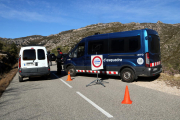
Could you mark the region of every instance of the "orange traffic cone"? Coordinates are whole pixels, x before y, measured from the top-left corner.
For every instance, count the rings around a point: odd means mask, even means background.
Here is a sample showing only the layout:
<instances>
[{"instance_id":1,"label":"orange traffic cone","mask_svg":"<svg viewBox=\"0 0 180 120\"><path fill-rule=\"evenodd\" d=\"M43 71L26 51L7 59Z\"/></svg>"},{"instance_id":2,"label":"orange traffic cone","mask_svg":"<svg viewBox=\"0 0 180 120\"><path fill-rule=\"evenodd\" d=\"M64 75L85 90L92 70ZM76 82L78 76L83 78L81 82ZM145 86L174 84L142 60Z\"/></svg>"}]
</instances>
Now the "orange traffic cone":
<instances>
[{"instance_id":1,"label":"orange traffic cone","mask_svg":"<svg viewBox=\"0 0 180 120\"><path fill-rule=\"evenodd\" d=\"M68 72L68 77L66 81L72 81L69 70Z\"/></svg>"},{"instance_id":2,"label":"orange traffic cone","mask_svg":"<svg viewBox=\"0 0 180 120\"><path fill-rule=\"evenodd\" d=\"M132 101L130 99L128 87L127 85L125 91L124 100L120 103L125 104L132 104Z\"/></svg>"}]
</instances>

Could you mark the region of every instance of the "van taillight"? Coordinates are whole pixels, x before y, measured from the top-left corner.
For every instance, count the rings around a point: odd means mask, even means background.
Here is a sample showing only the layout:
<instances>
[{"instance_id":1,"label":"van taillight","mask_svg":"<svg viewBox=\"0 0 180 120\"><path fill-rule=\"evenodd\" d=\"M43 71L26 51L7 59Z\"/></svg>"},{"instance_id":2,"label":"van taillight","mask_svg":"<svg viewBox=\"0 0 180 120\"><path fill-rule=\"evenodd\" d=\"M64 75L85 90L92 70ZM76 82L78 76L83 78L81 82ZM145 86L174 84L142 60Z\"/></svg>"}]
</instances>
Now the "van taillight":
<instances>
[{"instance_id":1,"label":"van taillight","mask_svg":"<svg viewBox=\"0 0 180 120\"><path fill-rule=\"evenodd\" d=\"M145 57L146 65L144 66L149 67L150 67L150 59L148 51L146 54L145 52Z\"/></svg>"},{"instance_id":2,"label":"van taillight","mask_svg":"<svg viewBox=\"0 0 180 120\"><path fill-rule=\"evenodd\" d=\"M21 57L19 57L19 68L21 68Z\"/></svg>"}]
</instances>

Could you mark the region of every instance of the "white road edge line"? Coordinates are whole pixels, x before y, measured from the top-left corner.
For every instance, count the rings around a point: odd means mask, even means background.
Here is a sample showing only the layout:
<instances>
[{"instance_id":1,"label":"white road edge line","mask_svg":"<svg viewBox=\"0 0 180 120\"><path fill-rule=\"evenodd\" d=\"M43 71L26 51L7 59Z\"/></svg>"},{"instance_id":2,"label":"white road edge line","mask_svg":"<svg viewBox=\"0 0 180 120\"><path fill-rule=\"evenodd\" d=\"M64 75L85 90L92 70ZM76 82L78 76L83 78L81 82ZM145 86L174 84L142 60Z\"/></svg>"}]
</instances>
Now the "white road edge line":
<instances>
[{"instance_id":1,"label":"white road edge line","mask_svg":"<svg viewBox=\"0 0 180 120\"><path fill-rule=\"evenodd\" d=\"M89 99L85 96L79 92L75 92L78 94L87 101L91 104L101 112L109 118L110 118L114 117L100 107Z\"/></svg>"},{"instance_id":2,"label":"white road edge line","mask_svg":"<svg viewBox=\"0 0 180 120\"><path fill-rule=\"evenodd\" d=\"M64 81L65 80L60 79L61 81L65 83L68 87L72 88L73 87Z\"/></svg>"},{"instance_id":3,"label":"white road edge line","mask_svg":"<svg viewBox=\"0 0 180 120\"><path fill-rule=\"evenodd\" d=\"M73 87L64 81L65 80L59 79L69 87L71 88ZM53 75L57 77L58 79L58 76L53 73Z\"/></svg>"}]
</instances>

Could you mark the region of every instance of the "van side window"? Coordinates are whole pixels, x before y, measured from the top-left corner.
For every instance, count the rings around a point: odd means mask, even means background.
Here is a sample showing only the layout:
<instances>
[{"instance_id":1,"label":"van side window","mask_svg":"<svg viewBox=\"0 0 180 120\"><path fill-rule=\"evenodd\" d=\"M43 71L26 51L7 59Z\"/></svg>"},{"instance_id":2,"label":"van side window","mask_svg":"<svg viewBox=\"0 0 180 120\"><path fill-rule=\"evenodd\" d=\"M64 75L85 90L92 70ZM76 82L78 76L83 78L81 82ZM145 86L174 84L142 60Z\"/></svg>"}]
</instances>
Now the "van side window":
<instances>
[{"instance_id":1,"label":"van side window","mask_svg":"<svg viewBox=\"0 0 180 120\"><path fill-rule=\"evenodd\" d=\"M139 50L140 48L140 36L135 36L131 37L126 37L122 38L110 39L110 51L108 52L113 53L126 53L135 52Z\"/></svg>"},{"instance_id":2,"label":"van side window","mask_svg":"<svg viewBox=\"0 0 180 120\"><path fill-rule=\"evenodd\" d=\"M125 39L124 38L120 38L118 39L114 39L110 40L110 53L121 53L125 52Z\"/></svg>"},{"instance_id":3,"label":"van side window","mask_svg":"<svg viewBox=\"0 0 180 120\"><path fill-rule=\"evenodd\" d=\"M35 60L36 58L36 56L35 49L26 49L28 50L24 50L23 53L23 60Z\"/></svg>"},{"instance_id":4,"label":"van side window","mask_svg":"<svg viewBox=\"0 0 180 120\"><path fill-rule=\"evenodd\" d=\"M43 49L39 49L37 50L38 52L38 60L44 60L45 58L45 54Z\"/></svg>"},{"instance_id":5,"label":"van side window","mask_svg":"<svg viewBox=\"0 0 180 120\"><path fill-rule=\"evenodd\" d=\"M128 44L129 48L128 52L135 52L140 49L140 36L137 36L128 38L129 40L129 46Z\"/></svg>"},{"instance_id":6,"label":"van side window","mask_svg":"<svg viewBox=\"0 0 180 120\"><path fill-rule=\"evenodd\" d=\"M88 54L96 54L97 51L97 54L104 54L108 52L108 40L95 40L93 41L89 41L88 44Z\"/></svg>"},{"instance_id":7,"label":"van side window","mask_svg":"<svg viewBox=\"0 0 180 120\"><path fill-rule=\"evenodd\" d=\"M78 57L76 58L83 56L85 51L84 52L85 48L84 50L85 46L85 43L80 43L76 49L75 49L73 53L73 57L75 58Z\"/></svg>"}]
</instances>

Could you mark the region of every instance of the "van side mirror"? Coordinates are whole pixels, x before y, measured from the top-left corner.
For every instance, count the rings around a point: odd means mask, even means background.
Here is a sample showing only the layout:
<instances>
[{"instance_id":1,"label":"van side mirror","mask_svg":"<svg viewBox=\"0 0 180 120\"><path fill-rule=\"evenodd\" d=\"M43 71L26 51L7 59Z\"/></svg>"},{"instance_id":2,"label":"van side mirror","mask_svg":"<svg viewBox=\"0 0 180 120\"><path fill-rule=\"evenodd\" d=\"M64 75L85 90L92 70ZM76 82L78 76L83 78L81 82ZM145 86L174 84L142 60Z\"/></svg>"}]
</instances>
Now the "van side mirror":
<instances>
[{"instance_id":1,"label":"van side mirror","mask_svg":"<svg viewBox=\"0 0 180 120\"><path fill-rule=\"evenodd\" d=\"M72 54L70 53L69 52L69 57L72 58Z\"/></svg>"}]
</instances>

